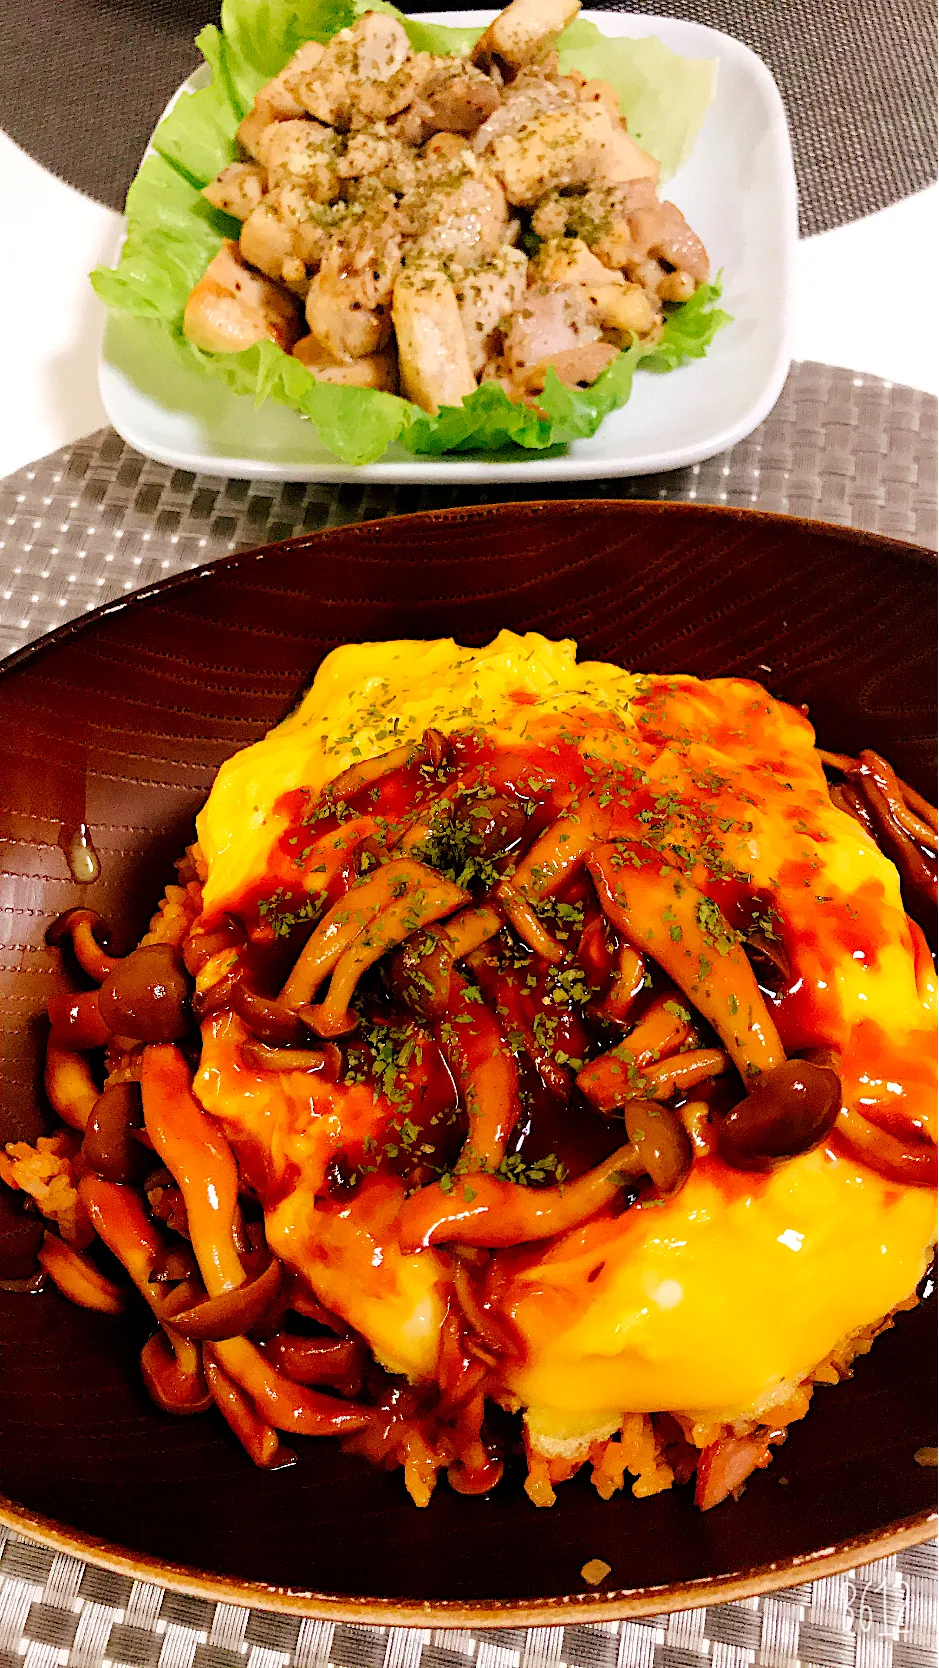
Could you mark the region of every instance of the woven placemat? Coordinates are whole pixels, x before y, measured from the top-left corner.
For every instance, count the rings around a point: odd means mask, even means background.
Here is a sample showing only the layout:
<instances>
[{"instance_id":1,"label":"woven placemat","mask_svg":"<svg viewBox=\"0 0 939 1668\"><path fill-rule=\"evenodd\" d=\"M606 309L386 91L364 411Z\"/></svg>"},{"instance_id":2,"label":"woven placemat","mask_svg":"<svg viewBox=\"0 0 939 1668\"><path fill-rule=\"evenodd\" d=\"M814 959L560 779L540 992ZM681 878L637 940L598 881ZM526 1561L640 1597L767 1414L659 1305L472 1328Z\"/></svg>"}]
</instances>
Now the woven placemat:
<instances>
[{"instance_id":1,"label":"woven placemat","mask_svg":"<svg viewBox=\"0 0 939 1668\"><path fill-rule=\"evenodd\" d=\"M744 41L770 66L786 104L792 133L804 235L816 233L872 213L928 185L936 173L935 76L935 7L927 0L697 0L589 0L603 9L675 16L711 25ZM153 127L170 94L198 62L192 39L205 23L218 21L219 0L60 0L43 10L40 28L32 0L4 0L0 8L0 123L25 150L61 177L101 201L119 209ZM468 9L460 0L404 0L402 10Z\"/></svg>"},{"instance_id":2,"label":"woven placemat","mask_svg":"<svg viewBox=\"0 0 939 1668\"><path fill-rule=\"evenodd\" d=\"M936 401L931 395L831 367L805 362L794 367L772 415L745 441L705 463L659 476L531 489L500 486L466 488L305 485L196 475L148 461L105 429L23 469L0 484L0 654L8 653L63 621L130 591L240 548L249 548L331 525L426 509L541 497L659 498L752 506L864 528L930 546L936 542Z\"/></svg>"},{"instance_id":3,"label":"woven placemat","mask_svg":"<svg viewBox=\"0 0 939 1668\"><path fill-rule=\"evenodd\" d=\"M786 1589L766 1597L627 1622L477 1632L352 1626L271 1614L180 1595L58 1555L10 1534L0 1556L0 1665L9 1668L118 1668L434 1668L709 1668L801 1668L934 1668L937 1609L936 1545L916 1547L846 1574Z\"/></svg>"}]
</instances>

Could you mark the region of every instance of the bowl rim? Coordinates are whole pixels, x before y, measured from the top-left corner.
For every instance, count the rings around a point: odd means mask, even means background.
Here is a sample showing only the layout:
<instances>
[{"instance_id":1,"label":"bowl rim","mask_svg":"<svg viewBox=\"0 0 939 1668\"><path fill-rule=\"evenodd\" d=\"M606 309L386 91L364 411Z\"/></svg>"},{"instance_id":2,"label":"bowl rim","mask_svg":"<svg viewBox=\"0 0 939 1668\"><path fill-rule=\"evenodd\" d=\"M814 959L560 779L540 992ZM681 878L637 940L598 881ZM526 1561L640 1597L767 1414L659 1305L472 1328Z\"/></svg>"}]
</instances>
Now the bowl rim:
<instances>
[{"instance_id":1,"label":"bowl rim","mask_svg":"<svg viewBox=\"0 0 939 1668\"><path fill-rule=\"evenodd\" d=\"M932 1539L939 1529L939 1512L932 1506L827 1547L716 1576L631 1589L587 1590L533 1599L425 1600L331 1594L303 1588L277 1586L169 1561L74 1529L0 1494L0 1524L55 1552L67 1554L117 1574L150 1581L177 1593L264 1611L360 1625L421 1627L442 1620L449 1628L503 1628L620 1620L722 1604L842 1572ZM837 523L740 506L641 498L599 500L574 496L454 506L344 523L270 544L245 549L183 571L105 603L42 635L0 661L0 683L50 650L78 639L109 619L217 575L221 578L282 551L309 547L311 556L328 551L329 541L338 535L368 540L390 525L409 527L452 521L481 522L505 514L533 519L564 506L569 512L629 519L637 511L695 520L701 517L802 529L807 536L820 535L934 568L937 554L927 546ZM414 540L415 559L422 559L420 541Z\"/></svg>"},{"instance_id":2,"label":"bowl rim","mask_svg":"<svg viewBox=\"0 0 939 1668\"><path fill-rule=\"evenodd\" d=\"M345 522L263 545L247 547L172 574L130 593L122 594L47 631L0 660L0 683L40 654L80 636L104 620L216 574L225 575L280 551L309 547L313 556L338 534L366 539L381 535L379 529L420 524L479 519L510 513L536 518L539 514L557 512L559 507L591 515L628 516L635 511L692 519L703 517L773 526L800 527L808 536L823 535L857 546L870 548L936 568L939 551L927 545L843 524L746 506L654 498L609 498L560 496L435 508ZM415 540L413 560L421 560L420 544Z\"/></svg>"},{"instance_id":3,"label":"bowl rim","mask_svg":"<svg viewBox=\"0 0 939 1668\"><path fill-rule=\"evenodd\" d=\"M0 1495L0 1522L54 1552L69 1554L120 1575L145 1580L175 1592L245 1608L358 1625L417 1627L442 1623L449 1628L503 1628L557 1626L649 1616L726 1603L829 1576L893 1555L934 1538L939 1528L939 1511L932 1507L827 1548L716 1577L635 1589L590 1590L529 1600L417 1600L329 1594L226 1576L163 1560L69 1529Z\"/></svg>"}]
</instances>

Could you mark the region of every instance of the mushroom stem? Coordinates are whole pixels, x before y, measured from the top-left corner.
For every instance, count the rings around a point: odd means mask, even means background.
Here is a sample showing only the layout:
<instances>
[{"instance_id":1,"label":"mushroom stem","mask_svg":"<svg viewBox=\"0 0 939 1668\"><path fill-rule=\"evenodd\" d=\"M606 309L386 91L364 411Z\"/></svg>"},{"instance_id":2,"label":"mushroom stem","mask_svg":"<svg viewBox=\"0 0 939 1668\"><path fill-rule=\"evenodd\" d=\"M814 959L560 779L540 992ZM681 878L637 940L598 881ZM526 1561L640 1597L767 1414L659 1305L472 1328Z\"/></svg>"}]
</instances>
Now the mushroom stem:
<instances>
[{"instance_id":1,"label":"mushroom stem","mask_svg":"<svg viewBox=\"0 0 939 1668\"><path fill-rule=\"evenodd\" d=\"M111 1314L120 1314L125 1307L124 1296L119 1287L105 1277L86 1255L67 1245L55 1235L46 1232L43 1245L38 1254L38 1261L63 1296L79 1306Z\"/></svg>"},{"instance_id":2,"label":"mushroom stem","mask_svg":"<svg viewBox=\"0 0 939 1668\"><path fill-rule=\"evenodd\" d=\"M47 1097L54 1111L72 1128L84 1131L100 1094L85 1055L61 1047L50 1039L47 1045L44 1073L44 1086Z\"/></svg>"},{"instance_id":3,"label":"mushroom stem","mask_svg":"<svg viewBox=\"0 0 939 1668\"><path fill-rule=\"evenodd\" d=\"M94 933L104 927L103 919L97 912L81 908L68 911L54 922L46 934L47 942L57 946L70 936L75 957L84 971L99 984L109 977L115 962L120 959L104 951Z\"/></svg>"},{"instance_id":4,"label":"mushroom stem","mask_svg":"<svg viewBox=\"0 0 939 1668\"><path fill-rule=\"evenodd\" d=\"M421 749L417 743L407 743L377 757L354 764L328 784L324 792L324 797L327 801L346 800L363 787L371 785L397 770L406 766L418 757Z\"/></svg>"},{"instance_id":5,"label":"mushroom stem","mask_svg":"<svg viewBox=\"0 0 939 1668\"><path fill-rule=\"evenodd\" d=\"M599 1111L608 1114L631 1098L650 1094L643 1077L643 1068L675 1052L694 1035L689 1016L677 1002L662 995L653 999L639 1022L623 1041L582 1068L577 1078L577 1086Z\"/></svg>"},{"instance_id":6,"label":"mushroom stem","mask_svg":"<svg viewBox=\"0 0 939 1668\"><path fill-rule=\"evenodd\" d=\"M473 1170L496 1168L504 1156L508 1141L521 1113L517 1066L501 1035L497 1022L475 988L456 971L451 971L447 1012L433 1024L433 1035L455 1079L468 1121L468 1135L460 1161Z\"/></svg>"},{"instance_id":7,"label":"mushroom stem","mask_svg":"<svg viewBox=\"0 0 939 1668\"><path fill-rule=\"evenodd\" d=\"M247 1398L216 1361L207 1353L205 1361L205 1372L212 1399L255 1465L264 1470L281 1469L296 1463L296 1455L282 1444L278 1432L263 1420Z\"/></svg>"},{"instance_id":8,"label":"mushroom stem","mask_svg":"<svg viewBox=\"0 0 939 1668\"><path fill-rule=\"evenodd\" d=\"M869 750L862 750L857 774L862 778L869 778L880 791L886 801L895 822L911 839L935 854L939 849L939 838L935 829L913 812L907 804L898 779L891 766L879 755Z\"/></svg>"},{"instance_id":9,"label":"mushroom stem","mask_svg":"<svg viewBox=\"0 0 939 1668\"><path fill-rule=\"evenodd\" d=\"M605 997L599 1005L600 1015L615 1024L624 1024L645 984L645 968L642 958L631 945L622 944L618 953L616 974Z\"/></svg>"},{"instance_id":10,"label":"mushroom stem","mask_svg":"<svg viewBox=\"0 0 939 1668\"><path fill-rule=\"evenodd\" d=\"M610 814L600 809L591 799L577 811L570 810L548 827L532 845L512 875L511 887L532 902L551 895L580 864L597 841L605 837L610 825Z\"/></svg>"},{"instance_id":11,"label":"mushroom stem","mask_svg":"<svg viewBox=\"0 0 939 1668\"><path fill-rule=\"evenodd\" d=\"M198 1346L164 1328L153 1334L141 1350L140 1365L147 1390L158 1407L174 1415L191 1415L206 1411L211 1400L205 1378L201 1351Z\"/></svg>"},{"instance_id":12,"label":"mushroom stem","mask_svg":"<svg viewBox=\"0 0 939 1668\"><path fill-rule=\"evenodd\" d=\"M165 1242L150 1219L138 1194L129 1187L87 1175L79 1182L79 1194L98 1236L122 1264L158 1319L162 1321L164 1315L165 1293L153 1287L152 1272L168 1254ZM198 1287L190 1287L194 1295L198 1295Z\"/></svg>"},{"instance_id":13,"label":"mushroom stem","mask_svg":"<svg viewBox=\"0 0 939 1668\"><path fill-rule=\"evenodd\" d=\"M463 960L500 931L504 924L503 916L498 910L488 905L470 906L450 918L443 930L454 961Z\"/></svg>"},{"instance_id":14,"label":"mushroom stem","mask_svg":"<svg viewBox=\"0 0 939 1668\"><path fill-rule=\"evenodd\" d=\"M171 1296L164 1309L166 1317L183 1337L205 1341L216 1341L234 1337L247 1332L259 1324L278 1295L281 1283L281 1268L277 1259L273 1259L259 1276L234 1290L191 1303L187 1292L183 1305L175 1305Z\"/></svg>"},{"instance_id":15,"label":"mushroom stem","mask_svg":"<svg viewBox=\"0 0 939 1668\"><path fill-rule=\"evenodd\" d=\"M170 1044L148 1047L143 1056L141 1081L145 1126L156 1151L182 1191L193 1249L207 1290L212 1297L245 1285L246 1276L233 1239L238 1195L238 1170L232 1150L218 1126L208 1117L192 1093L189 1071L181 1052Z\"/></svg>"},{"instance_id":16,"label":"mushroom stem","mask_svg":"<svg viewBox=\"0 0 939 1668\"><path fill-rule=\"evenodd\" d=\"M658 1101L668 1100L674 1093L682 1093L729 1070L731 1062L728 1055L721 1049L699 1049L677 1054L646 1067L640 1074L645 1087L630 1099L643 1097Z\"/></svg>"},{"instance_id":17,"label":"mushroom stem","mask_svg":"<svg viewBox=\"0 0 939 1668\"><path fill-rule=\"evenodd\" d=\"M537 954L552 965L563 961L564 953L561 947L546 930L528 899L511 884L505 880L499 887L496 895L505 915L523 941Z\"/></svg>"},{"instance_id":18,"label":"mushroom stem","mask_svg":"<svg viewBox=\"0 0 939 1668\"><path fill-rule=\"evenodd\" d=\"M893 860L908 891L904 899L909 913L916 916L924 926L933 925L937 900L937 872L935 862L931 862L913 839L894 817L890 802L872 777L861 777L863 795L873 823L877 842L886 855Z\"/></svg>"},{"instance_id":19,"label":"mushroom stem","mask_svg":"<svg viewBox=\"0 0 939 1668\"><path fill-rule=\"evenodd\" d=\"M933 1143L924 1141L909 1145L868 1120L855 1108L842 1105L832 1132L839 1137L852 1156L889 1179L910 1186L936 1187L937 1179L937 1148Z\"/></svg>"},{"instance_id":20,"label":"mushroom stem","mask_svg":"<svg viewBox=\"0 0 939 1668\"><path fill-rule=\"evenodd\" d=\"M306 1011L305 1017L320 1036L330 1038L344 1034L356 1025L356 1016L349 1011L349 1004L360 976L389 950L417 932L450 914L469 901L469 893L429 870L422 870L428 878L409 883L403 895L394 897L362 928L336 965L327 995L323 1003Z\"/></svg>"},{"instance_id":21,"label":"mushroom stem","mask_svg":"<svg viewBox=\"0 0 939 1668\"><path fill-rule=\"evenodd\" d=\"M779 1036L743 950L715 904L675 870L664 873L646 864L634 868L631 856L615 845L608 845L595 852L588 861L603 909L619 932L641 952L656 961L714 1029L747 1084L786 1058Z\"/></svg>"},{"instance_id":22,"label":"mushroom stem","mask_svg":"<svg viewBox=\"0 0 939 1668\"><path fill-rule=\"evenodd\" d=\"M400 1245L406 1253L448 1242L492 1248L506 1247L544 1239L580 1226L609 1205L624 1186L644 1171L633 1144L627 1143L592 1171L563 1186L526 1187L490 1174L456 1175L448 1192L437 1182L410 1196L402 1207L398 1223Z\"/></svg>"},{"instance_id":23,"label":"mushroom stem","mask_svg":"<svg viewBox=\"0 0 939 1668\"><path fill-rule=\"evenodd\" d=\"M257 1409L276 1429L298 1434L321 1436L345 1434L362 1428L371 1422L372 1415L368 1409L295 1383L278 1372L248 1339L238 1337L206 1345L206 1358L218 1362L229 1376L248 1396Z\"/></svg>"},{"instance_id":24,"label":"mushroom stem","mask_svg":"<svg viewBox=\"0 0 939 1668\"><path fill-rule=\"evenodd\" d=\"M394 859L352 886L323 917L302 951L281 992L280 1003L294 1011L310 1002L323 979L331 973L365 927L395 900L404 896L418 885L435 886L440 884L440 876L433 870L413 859ZM466 894L460 893L460 902L466 901Z\"/></svg>"},{"instance_id":25,"label":"mushroom stem","mask_svg":"<svg viewBox=\"0 0 939 1668\"><path fill-rule=\"evenodd\" d=\"M934 833L939 829L939 811L930 801L904 781L888 766L900 796L907 807ZM845 776L855 776L863 767L864 753L857 759L845 754L819 749L819 755L825 768L838 771ZM866 750L868 757L878 760L882 766L886 763L881 756Z\"/></svg>"}]
</instances>

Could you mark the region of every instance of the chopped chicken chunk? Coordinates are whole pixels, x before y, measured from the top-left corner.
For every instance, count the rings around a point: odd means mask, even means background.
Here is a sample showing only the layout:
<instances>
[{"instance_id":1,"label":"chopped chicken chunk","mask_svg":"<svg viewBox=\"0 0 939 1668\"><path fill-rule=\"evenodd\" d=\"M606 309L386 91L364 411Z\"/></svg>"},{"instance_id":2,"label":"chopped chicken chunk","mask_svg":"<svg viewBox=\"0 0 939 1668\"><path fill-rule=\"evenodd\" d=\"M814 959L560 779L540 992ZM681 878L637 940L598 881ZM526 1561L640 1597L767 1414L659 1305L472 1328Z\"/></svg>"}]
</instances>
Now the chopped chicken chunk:
<instances>
[{"instance_id":1,"label":"chopped chicken chunk","mask_svg":"<svg viewBox=\"0 0 939 1668\"><path fill-rule=\"evenodd\" d=\"M585 242L578 238L555 237L545 241L532 261L530 275L532 280L545 284L565 284L594 285L614 280L621 284L625 282L621 274L611 272L591 251Z\"/></svg>"},{"instance_id":2,"label":"chopped chicken chunk","mask_svg":"<svg viewBox=\"0 0 939 1668\"><path fill-rule=\"evenodd\" d=\"M267 189L267 175L264 167L254 162L235 162L222 169L216 179L204 188L202 194L215 208L241 221L245 221L260 202Z\"/></svg>"},{"instance_id":3,"label":"chopped chicken chunk","mask_svg":"<svg viewBox=\"0 0 939 1668\"><path fill-rule=\"evenodd\" d=\"M580 10L580 0L512 0L511 4L496 18L478 42L473 53L473 62L486 67L494 62L511 73L544 56Z\"/></svg>"},{"instance_id":4,"label":"chopped chicken chunk","mask_svg":"<svg viewBox=\"0 0 939 1668\"><path fill-rule=\"evenodd\" d=\"M593 316L603 328L625 335L634 333L645 338L656 330L659 314L642 285L628 282L621 272L610 270L593 254L581 239L553 239L544 244L531 264L531 278L549 285L578 284L587 299Z\"/></svg>"},{"instance_id":5,"label":"chopped chicken chunk","mask_svg":"<svg viewBox=\"0 0 939 1668\"><path fill-rule=\"evenodd\" d=\"M398 347L399 369L402 393L431 414L436 414L441 405L457 405L478 386L470 360L455 289L442 271L427 267L404 271L395 285L393 304L393 321Z\"/></svg>"},{"instance_id":6,"label":"chopped chicken chunk","mask_svg":"<svg viewBox=\"0 0 939 1668\"><path fill-rule=\"evenodd\" d=\"M621 124L614 123L605 107L595 102L570 106L536 115L515 133L506 133L491 144L489 152L493 168L511 203L531 208L548 192L585 185L593 179L621 184L635 178L656 178L659 166L634 142Z\"/></svg>"},{"instance_id":7,"label":"chopped chicken chunk","mask_svg":"<svg viewBox=\"0 0 939 1668\"><path fill-rule=\"evenodd\" d=\"M302 76L312 70L322 57L325 49L319 43L311 41L303 44L280 73L262 87L255 98L254 109L263 112L273 122L304 115L304 107L297 95L299 82Z\"/></svg>"},{"instance_id":8,"label":"chopped chicken chunk","mask_svg":"<svg viewBox=\"0 0 939 1668\"><path fill-rule=\"evenodd\" d=\"M636 248L688 275L697 283L706 283L709 273L709 264L707 254L701 241L691 229L676 206L668 201L657 201L633 214L630 221L630 231Z\"/></svg>"},{"instance_id":9,"label":"chopped chicken chunk","mask_svg":"<svg viewBox=\"0 0 939 1668\"><path fill-rule=\"evenodd\" d=\"M600 331L590 317L589 303L578 285L559 286L537 285L527 291L506 335L504 357L510 373L550 360L557 354L599 339Z\"/></svg>"},{"instance_id":10,"label":"chopped chicken chunk","mask_svg":"<svg viewBox=\"0 0 939 1668\"><path fill-rule=\"evenodd\" d=\"M243 224L240 240L242 257L270 278L289 282L293 288L297 288L297 279L306 277L307 268L318 265L325 253L336 225L344 216L331 205L319 205L309 198L299 186L284 186L268 194ZM303 281L300 293L306 293L306 285ZM298 273L295 263L299 263L302 273Z\"/></svg>"},{"instance_id":11,"label":"chopped chicken chunk","mask_svg":"<svg viewBox=\"0 0 939 1668\"><path fill-rule=\"evenodd\" d=\"M559 351L533 365L525 367L516 373L510 384L511 392L534 396L543 391L550 369L554 371L560 381L570 386L590 386L616 357L617 348L601 340L583 343L577 347Z\"/></svg>"},{"instance_id":12,"label":"chopped chicken chunk","mask_svg":"<svg viewBox=\"0 0 939 1668\"><path fill-rule=\"evenodd\" d=\"M360 357L351 361L336 361L326 352L317 338L310 334L298 341L293 349L293 356L306 366L317 380L345 386L369 388L395 393L397 389L397 364L394 349L389 347L381 352Z\"/></svg>"},{"instance_id":13,"label":"chopped chicken chunk","mask_svg":"<svg viewBox=\"0 0 939 1668\"><path fill-rule=\"evenodd\" d=\"M460 134L474 134L500 105L500 91L491 79L465 60L459 59L452 62L443 61L422 87L420 96L428 111L428 116L436 131L447 131Z\"/></svg>"},{"instance_id":14,"label":"chopped chicken chunk","mask_svg":"<svg viewBox=\"0 0 939 1668\"><path fill-rule=\"evenodd\" d=\"M293 232L280 217L277 204L269 199L260 204L244 222L240 238L240 251L244 260L272 279L282 279L284 262L295 253Z\"/></svg>"},{"instance_id":15,"label":"chopped chicken chunk","mask_svg":"<svg viewBox=\"0 0 939 1668\"><path fill-rule=\"evenodd\" d=\"M497 350L496 336L503 321L511 320L521 305L525 295L527 278L527 259L521 251L506 246L497 252L488 265L467 276L455 286L471 366L476 376Z\"/></svg>"},{"instance_id":16,"label":"chopped chicken chunk","mask_svg":"<svg viewBox=\"0 0 939 1668\"><path fill-rule=\"evenodd\" d=\"M577 91L562 79L553 78L539 68L522 72L505 92L501 103L477 131L473 141L474 149L483 155L496 140L510 134L516 134L535 117L545 112L571 108L576 103Z\"/></svg>"},{"instance_id":17,"label":"chopped chicken chunk","mask_svg":"<svg viewBox=\"0 0 939 1668\"><path fill-rule=\"evenodd\" d=\"M298 95L305 109L320 121L344 131L358 123L384 120L404 109L419 90L428 68L426 56L411 56L409 41L402 25L388 13L366 12L352 27L339 32L329 43L317 63L298 80Z\"/></svg>"},{"instance_id":18,"label":"chopped chicken chunk","mask_svg":"<svg viewBox=\"0 0 939 1668\"><path fill-rule=\"evenodd\" d=\"M183 327L187 340L208 352L239 352L262 340L268 340L289 351L299 333L296 304L277 287L251 269L241 258L237 244L226 240L189 296L184 315Z\"/></svg>"},{"instance_id":19,"label":"chopped chicken chunk","mask_svg":"<svg viewBox=\"0 0 939 1668\"><path fill-rule=\"evenodd\" d=\"M308 119L293 119L271 124L263 133L257 147L258 160L266 169L271 190L286 185L300 185L314 202L328 203L338 195L337 159L339 146L337 135L330 129Z\"/></svg>"},{"instance_id":20,"label":"chopped chicken chunk","mask_svg":"<svg viewBox=\"0 0 939 1668\"><path fill-rule=\"evenodd\" d=\"M312 278L307 295L306 316L310 331L337 362L372 355L387 344L391 331L390 303L401 261L401 245L393 199L388 198L385 215L378 212L341 227L331 238L317 273Z\"/></svg>"},{"instance_id":21,"label":"chopped chicken chunk","mask_svg":"<svg viewBox=\"0 0 939 1668\"><path fill-rule=\"evenodd\" d=\"M505 197L496 177L482 160L475 156L460 137L441 133L426 146L415 186L401 199L400 212L414 238L407 255L409 262L446 258L468 268L483 262L501 245L509 221Z\"/></svg>"},{"instance_id":22,"label":"chopped chicken chunk","mask_svg":"<svg viewBox=\"0 0 939 1668\"><path fill-rule=\"evenodd\" d=\"M297 96L297 87L300 76L313 67L325 50L320 44L311 41L303 44L281 72L259 90L251 110L240 124L238 135L240 142L252 157L256 157L260 136L271 123L304 115L304 109Z\"/></svg>"}]
</instances>

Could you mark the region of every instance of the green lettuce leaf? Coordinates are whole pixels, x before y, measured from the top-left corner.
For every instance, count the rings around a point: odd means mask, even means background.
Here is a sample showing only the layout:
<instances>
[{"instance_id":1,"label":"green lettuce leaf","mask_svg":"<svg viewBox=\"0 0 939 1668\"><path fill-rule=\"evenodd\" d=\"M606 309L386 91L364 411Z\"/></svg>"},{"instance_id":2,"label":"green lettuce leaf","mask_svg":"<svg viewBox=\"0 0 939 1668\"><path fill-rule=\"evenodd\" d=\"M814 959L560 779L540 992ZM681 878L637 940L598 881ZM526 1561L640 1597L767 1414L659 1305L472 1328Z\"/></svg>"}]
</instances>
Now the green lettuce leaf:
<instances>
[{"instance_id":1,"label":"green lettuce leaf","mask_svg":"<svg viewBox=\"0 0 939 1668\"><path fill-rule=\"evenodd\" d=\"M367 8L369 0L222 0L221 27L205 27L196 41L207 63L206 84L182 94L155 132L152 147L131 186L126 205L127 231L117 268L99 268L91 275L95 291L110 309L151 321L185 362L259 404L270 398L312 419L324 444L344 463L358 465L378 460L395 440L413 453L544 451L593 434L607 415L628 400L636 368L666 371L702 354L728 317L719 308L720 282L701 288L687 304L671 309L661 340L653 349L636 345L621 353L590 389L570 389L552 373L536 409L513 403L497 384L484 384L455 408L445 408L434 418L402 398L378 392L317 383L299 362L268 341L239 354L209 354L195 348L182 335L182 317L188 295L225 237L238 237L239 224L207 205L200 189L237 155L236 129L259 89L306 39L327 40ZM605 76L617 89L633 135L670 171L688 154L713 91L713 64L680 58L656 39L606 40L593 25L578 18L559 42L562 67ZM479 34L477 27L449 28L402 15L385 0L371 0L372 6L400 16L415 49L441 53L467 52Z\"/></svg>"},{"instance_id":2,"label":"green lettuce leaf","mask_svg":"<svg viewBox=\"0 0 939 1668\"><path fill-rule=\"evenodd\" d=\"M605 78L617 92L630 132L639 144L659 161L662 181L669 180L689 156L716 89L716 61L681 57L657 37L610 41L593 23L578 17L568 28L559 41L559 62L562 70L578 69L589 78Z\"/></svg>"}]
</instances>

